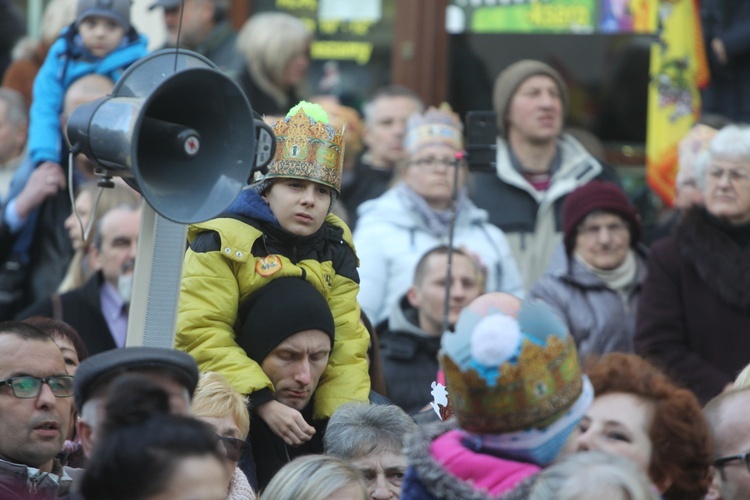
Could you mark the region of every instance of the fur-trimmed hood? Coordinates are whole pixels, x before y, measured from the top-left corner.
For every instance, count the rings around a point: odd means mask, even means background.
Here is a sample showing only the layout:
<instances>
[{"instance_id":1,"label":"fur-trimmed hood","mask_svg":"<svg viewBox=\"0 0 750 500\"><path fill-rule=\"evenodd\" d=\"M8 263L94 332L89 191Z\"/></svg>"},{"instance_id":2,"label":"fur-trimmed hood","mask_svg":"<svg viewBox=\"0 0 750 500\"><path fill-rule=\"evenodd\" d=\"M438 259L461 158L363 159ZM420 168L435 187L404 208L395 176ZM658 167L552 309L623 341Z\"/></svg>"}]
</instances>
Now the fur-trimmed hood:
<instances>
[{"instance_id":1,"label":"fur-trimmed hood","mask_svg":"<svg viewBox=\"0 0 750 500\"><path fill-rule=\"evenodd\" d=\"M750 312L750 245L741 246L733 235L742 236L741 232L746 231L750 234L750 226L742 228L731 227L713 217L703 208L688 210L676 228L675 239L679 251L689 265L693 267L701 279L710 290L730 306L744 312Z\"/></svg>"},{"instance_id":2,"label":"fur-trimmed hood","mask_svg":"<svg viewBox=\"0 0 750 500\"><path fill-rule=\"evenodd\" d=\"M470 479L464 480L450 473L431 453L431 447L434 441L457 428L456 420L424 425L407 438L405 451L409 465L400 498L408 500L426 498L452 500L456 499L467 500L488 500L525 498L522 493L528 491L535 476L530 471L539 469L531 464L510 461L487 455L482 458L492 462L492 472L498 481L506 484L516 482L512 490L505 489L500 495L494 496L483 490L475 489ZM467 449L466 452L474 455L478 455ZM457 457L450 457L448 461L457 459Z\"/></svg>"}]
</instances>

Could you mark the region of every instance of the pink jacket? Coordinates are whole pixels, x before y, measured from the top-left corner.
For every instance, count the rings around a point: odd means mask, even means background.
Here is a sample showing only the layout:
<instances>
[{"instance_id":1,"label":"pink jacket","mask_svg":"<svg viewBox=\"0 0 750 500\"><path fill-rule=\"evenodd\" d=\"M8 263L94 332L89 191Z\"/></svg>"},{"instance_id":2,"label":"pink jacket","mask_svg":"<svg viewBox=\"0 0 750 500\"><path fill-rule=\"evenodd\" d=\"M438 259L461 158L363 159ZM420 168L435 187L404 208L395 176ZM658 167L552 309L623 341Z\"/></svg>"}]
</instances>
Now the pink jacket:
<instances>
[{"instance_id":1,"label":"pink jacket","mask_svg":"<svg viewBox=\"0 0 750 500\"><path fill-rule=\"evenodd\" d=\"M430 446L431 455L451 474L467 482L471 482L476 490L485 490L493 496L509 491L524 479L536 473L541 470L537 465L521 462L516 462L473 451L465 447L461 442L461 432L457 430L452 430L435 439Z\"/></svg>"}]
</instances>

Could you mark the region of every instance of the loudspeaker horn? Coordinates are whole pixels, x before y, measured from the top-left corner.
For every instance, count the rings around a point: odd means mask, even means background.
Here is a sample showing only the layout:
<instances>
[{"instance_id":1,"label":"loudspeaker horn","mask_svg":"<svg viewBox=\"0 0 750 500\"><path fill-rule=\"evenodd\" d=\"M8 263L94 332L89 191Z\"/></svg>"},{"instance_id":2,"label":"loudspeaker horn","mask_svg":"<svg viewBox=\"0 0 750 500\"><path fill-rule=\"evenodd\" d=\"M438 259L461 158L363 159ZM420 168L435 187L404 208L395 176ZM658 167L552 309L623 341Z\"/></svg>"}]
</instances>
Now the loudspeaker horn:
<instances>
[{"instance_id":1,"label":"loudspeaker horn","mask_svg":"<svg viewBox=\"0 0 750 500\"><path fill-rule=\"evenodd\" d=\"M234 201L253 171L256 139L253 113L247 98L235 82L219 71L215 65L199 54L181 49L163 49L137 61L127 69L115 86L112 94L76 108L69 118L67 129L71 145L99 165L105 175L119 176L140 192L157 213L177 223L194 223L216 217Z\"/></svg>"}]
</instances>

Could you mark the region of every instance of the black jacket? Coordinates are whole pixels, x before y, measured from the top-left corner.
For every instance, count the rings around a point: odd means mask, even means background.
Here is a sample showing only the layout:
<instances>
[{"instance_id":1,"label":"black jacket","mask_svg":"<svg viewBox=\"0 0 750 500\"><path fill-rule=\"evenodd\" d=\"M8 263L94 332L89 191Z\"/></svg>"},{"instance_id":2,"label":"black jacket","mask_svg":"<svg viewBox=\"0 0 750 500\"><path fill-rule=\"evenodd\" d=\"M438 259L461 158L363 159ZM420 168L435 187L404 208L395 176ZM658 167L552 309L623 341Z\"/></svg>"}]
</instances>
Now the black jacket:
<instances>
[{"instance_id":1,"label":"black jacket","mask_svg":"<svg viewBox=\"0 0 750 500\"><path fill-rule=\"evenodd\" d=\"M107 323L102 313L100 299L100 289L104 279L102 274L99 272L94 275L81 287L60 295L60 300L62 307L62 320L74 328L81 337L90 355L117 348ZM34 316L40 316L53 318L55 314L52 298L47 297L25 309L18 314L16 319L24 319Z\"/></svg>"},{"instance_id":2,"label":"black jacket","mask_svg":"<svg viewBox=\"0 0 750 500\"><path fill-rule=\"evenodd\" d=\"M252 449L252 457L254 462L257 481L256 490L263 490L280 468L295 458L306 455L323 453L323 436L326 423L312 423L312 407L310 403L301 413L310 426L316 427L316 433L311 440L298 447L293 447L288 445L270 429L263 419L254 414L250 428L249 439Z\"/></svg>"},{"instance_id":3,"label":"black jacket","mask_svg":"<svg viewBox=\"0 0 750 500\"><path fill-rule=\"evenodd\" d=\"M417 310L410 305L406 297L402 297L388 321L382 324L378 332L386 387L389 399L413 416L432 401L431 384L435 381L438 368L437 354L440 348L440 337L429 336L418 327Z\"/></svg>"}]
</instances>

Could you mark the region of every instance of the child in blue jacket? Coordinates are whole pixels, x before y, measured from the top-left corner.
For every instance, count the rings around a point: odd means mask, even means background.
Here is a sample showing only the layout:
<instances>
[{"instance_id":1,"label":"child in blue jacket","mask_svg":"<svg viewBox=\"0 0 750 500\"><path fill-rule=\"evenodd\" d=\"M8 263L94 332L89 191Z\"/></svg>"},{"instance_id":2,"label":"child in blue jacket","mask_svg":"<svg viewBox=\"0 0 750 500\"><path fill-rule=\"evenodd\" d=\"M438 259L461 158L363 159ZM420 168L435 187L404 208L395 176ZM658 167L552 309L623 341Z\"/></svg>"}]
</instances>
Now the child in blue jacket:
<instances>
[{"instance_id":1,"label":"child in blue jacket","mask_svg":"<svg viewBox=\"0 0 750 500\"><path fill-rule=\"evenodd\" d=\"M35 166L48 162L60 165L62 139L60 122L65 92L74 81L85 75L94 73L106 76L116 81L130 64L147 54L147 38L136 32L130 23L130 12L131 0L78 0L76 19L52 46L34 82L33 91L33 101L30 113L29 154Z\"/></svg>"}]
</instances>

